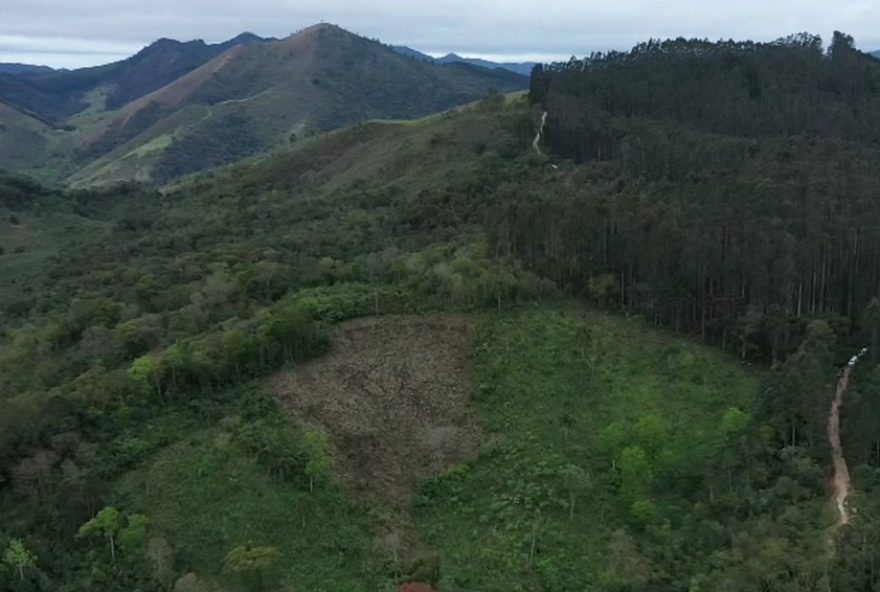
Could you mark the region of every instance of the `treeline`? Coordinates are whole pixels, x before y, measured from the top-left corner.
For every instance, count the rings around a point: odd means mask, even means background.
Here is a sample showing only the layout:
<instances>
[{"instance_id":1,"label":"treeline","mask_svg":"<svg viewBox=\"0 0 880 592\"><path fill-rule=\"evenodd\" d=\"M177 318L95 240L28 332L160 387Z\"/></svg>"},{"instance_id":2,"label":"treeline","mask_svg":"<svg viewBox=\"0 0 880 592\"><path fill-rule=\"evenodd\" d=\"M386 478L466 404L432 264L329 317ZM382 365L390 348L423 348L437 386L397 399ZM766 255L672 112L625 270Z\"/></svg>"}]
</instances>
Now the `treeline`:
<instances>
[{"instance_id":1,"label":"treeline","mask_svg":"<svg viewBox=\"0 0 880 592\"><path fill-rule=\"evenodd\" d=\"M873 142L880 131L880 62L855 49L852 37L836 32L827 53L823 52L822 38L804 33L769 43L690 40L648 41L625 53L595 54L587 58L535 69L531 89L531 100L546 105L550 114L547 138L559 152L578 159L614 158L616 145L610 138L602 143L594 128L597 115L670 121L698 130L736 136L759 137L805 134Z\"/></svg>"},{"instance_id":2,"label":"treeline","mask_svg":"<svg viewBox=\"0 0 880 592\"><path fill-rule=\"evenodd\" d=\"M546 142L557 155L592 164L571 174L565 197L544 198L535 190L507 207L505 224L495 237L498 250L515 255L592 300L644 313L653 322L693 333L743 356L780 361L798 345L809 318L839 317L858 329L861 312L880 286L880 209L876 197L880 155L873 143L880 129L880 64L855 50L849 37L838 33L826 55L817 36L800 35L768 44L676 40L642 44L629 53L601 55L534 70L531 97L549 112Z\"/></svg>"}]
</instances>

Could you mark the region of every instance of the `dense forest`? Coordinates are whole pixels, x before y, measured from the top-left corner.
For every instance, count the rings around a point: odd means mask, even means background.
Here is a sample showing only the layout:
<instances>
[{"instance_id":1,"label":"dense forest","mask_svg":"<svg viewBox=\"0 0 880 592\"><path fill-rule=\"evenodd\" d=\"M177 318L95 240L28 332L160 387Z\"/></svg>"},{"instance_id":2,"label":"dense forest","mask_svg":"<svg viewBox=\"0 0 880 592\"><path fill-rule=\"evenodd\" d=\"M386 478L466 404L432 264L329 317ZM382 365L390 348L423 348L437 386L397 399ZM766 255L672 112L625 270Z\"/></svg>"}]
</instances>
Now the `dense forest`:
<instances>
[{"instance_id":1,"label":"dense forest","mask_svg":"<svg viewBox=\"0 0 880 592\"><path fill-rule=\"evenodd\" d=\"M837 32L826 54L819 37L802 34L767 44L676 40L641 44L628 53L612 53L536 69L530 98L548 110L547 142L560 156L597 165L588 170L606 187L596 192L594 183L579 183L560 201L537 205L547 213L536 217L530 205L517 206L511 217L538 222L502 241L501 247L525 258L576 290L619 301L622 307L640 310L658 324L697 333L705 340L759 359L777 362L796 347L808 317L837 316L858 326L861 313L880 286L880 222L876 203L877 139L880 132L880 62L854 49L852 38Z\"/></svg>"},{"instance_id":2,"label":"dense forest","mask_svg":"<svg viewBox=\"0 0 880 592\"><path fill-rule=\"evenodd\" d=\"M385 590L600 592L768 590L783 592L880 590L880 478L880 307L877 282L880 153L869 135L876 64L839 34L827 53L816 37L798 36L772 44L652 42L632 51L535 69L530 101L493 95L466 109L408 123L374 122L303 140L275 156L205 175L160 192L132 185L101 191L57 191L17 177L0 179L0 297L0 590L120 591ZM377 534L387 512L381 499L353 499L332 475L338 441L290 422L264 379L332 352L339 324L357 316L454 313L473 319L473 400L488 436L477 454L447 472L418 478L408 521L420 544L407 545ZM844 439L854 481L854 523L837 529L827 486L831 455L824 432L839 365L866 345L844 413ZM544 108L549 114L542 155L530 147Z\"/></svg>"}]
</instances>

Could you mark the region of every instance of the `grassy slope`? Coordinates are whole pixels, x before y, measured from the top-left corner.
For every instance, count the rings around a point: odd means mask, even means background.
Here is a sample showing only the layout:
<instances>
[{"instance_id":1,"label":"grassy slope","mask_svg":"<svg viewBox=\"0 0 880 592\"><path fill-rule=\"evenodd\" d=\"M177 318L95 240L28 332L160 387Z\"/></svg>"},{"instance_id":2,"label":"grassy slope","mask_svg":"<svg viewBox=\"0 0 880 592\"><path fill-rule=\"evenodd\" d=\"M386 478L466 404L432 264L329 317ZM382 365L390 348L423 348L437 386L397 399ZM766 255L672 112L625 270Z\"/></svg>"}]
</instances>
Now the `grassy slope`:
<instances>
[{"instance_id":1,"label":"grassy slope","mask_svg":"<svg viewBox=\"0 0 880 592\"><path fill-rule=\"evenodd\" d=\"M620 450L604 451L600 436L609 425L621 425L627 443L637 442L637 422L652 413L668 424L662 452L658 453L652 494L661 515L657 519L675 521L684 508L677 508L692 492L664 488L663 480L701 472L711 459L697 456L729 407L751 408L757 391L758 376L742 369L738 363L713 351L647 328L642 322L594 314L539 308L483 319L475 339L476 397L492 437L479 461L423 486L420 520L427 541L441 552L446 590L574 590L588 582L614 582L617 575L608 548L615 529L634 526L628 510L617 494L617 476L610 458ZM573 517L564 474L572 464L589 475L589 485L577 495ZM533 534L535 538L534 557L530 560Z\"/></svg>"},{"instance_id":2,"label":"grassy slope","mask_svg":"<svg viewBox=\"0 0 880 592\"><path fill-rule=\"evenodd\" d=\"M4 252L0 256L0 277L11 278L0 283L0 298L6 298L16 294L24 298L31 298L27 291L45 281L45 271L50 259L58 254L61 249L68 248L83 237L105 227L104 222L77 215L67 203L60 202L57 198L50 197L40 206L19 211L10 210L0 202L0 246Z\"/></svg>"},{"instance_id":3,"label":"grassy slope","mask_svg":"<svg viewBox=\"0 0 880 592\"><path fill-rule=\"evenodd\" d=\"M209 578L219 576L226 554L238 545L270 545L280 548L282 578L292 584L295 590L331 591L342 590L370 592L377 590L385 579L383 572L384 561L374 547L367 514L353 505L332 483L319 486L314 494L272 477L251 456L230 441L229 433L219 427L198 432L158 454L147 467L136 471L123 480L120 491L126 507L148 513L156 531L167 538L179 552L177 558L180 565Z\"/></svg>"}]
</instances>

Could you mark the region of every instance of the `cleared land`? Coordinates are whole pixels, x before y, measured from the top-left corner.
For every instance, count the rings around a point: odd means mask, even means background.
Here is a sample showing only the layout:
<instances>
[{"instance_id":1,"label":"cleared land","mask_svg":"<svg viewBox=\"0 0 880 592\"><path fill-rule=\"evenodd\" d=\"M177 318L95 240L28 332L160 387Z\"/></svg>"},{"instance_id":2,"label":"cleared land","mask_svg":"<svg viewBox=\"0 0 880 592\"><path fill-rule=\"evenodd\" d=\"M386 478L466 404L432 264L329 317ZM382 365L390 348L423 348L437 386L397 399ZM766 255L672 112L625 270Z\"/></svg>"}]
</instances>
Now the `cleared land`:
<instances>
[{"instance_id":1,"label":"cleared land","mask_svg":"<svg viewBox=\"0 0 880 592\"><path fill-rule=\"evenodd\" d=\"M472 321L456 316L392 316L357 320L341 325L331 354L272 378L272 388L288 415L305 428L318 429L328 434L334 447L335 465L342 484L360 500L375 499L388 509L389 529L407 542L413 495L419 478L439 474L464 460L472 458L479 444L481 431L477 415L470 403L471 347Z\"/></svg>"}]
</instances>

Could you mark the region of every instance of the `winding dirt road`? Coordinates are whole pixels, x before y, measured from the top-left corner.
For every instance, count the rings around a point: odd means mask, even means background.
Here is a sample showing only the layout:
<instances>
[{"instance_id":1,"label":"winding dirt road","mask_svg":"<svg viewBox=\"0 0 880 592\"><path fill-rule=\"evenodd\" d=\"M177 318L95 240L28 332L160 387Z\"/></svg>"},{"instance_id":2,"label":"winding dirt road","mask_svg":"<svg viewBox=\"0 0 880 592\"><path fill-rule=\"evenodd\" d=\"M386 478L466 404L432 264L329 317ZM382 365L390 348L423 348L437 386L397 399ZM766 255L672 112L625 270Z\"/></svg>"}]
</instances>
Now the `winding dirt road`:
<instances>
[{"instance_id":1,"label":"winding dirt road","mask_svg":"<svg viewBox=\"0 0 880 592\"><path fill-rule=\"evenodd\" d=\"M533 142L533 146L535 150L539 155L543 153L540 148L540 143L542 139L548 116L548 114L545 110L542 115L541 123L536 136Z\"/></svg>"},{"instance_id":2,"label":"winding dirt road","mask_svg":"<svg viewBox=\"0 0 880 592\"><path fill-rule=\"evenodd\" d=\"M828 421L828 435L832 450L834 470L832 485L834 499L838 513L837 528L850 523L850 516L846 504L851 489L851 480L844 454L840 434L840 411L850 384L853 368L852 364L845 368L839 380Z\"/></svg>"},{"instance_id":3,"label":"winding dirt road","mask_svg":"<svg viewBox=\"0 0 880 592\"><path fill-rule=\"evenodd\" d=\"M840 376L828 420L828 436L832 449L834 472L832 484L835 504L838 512L837 528L850 523L851 519L847 506L847 502L851 489L851 480L847 464L844 456L840 433L840 411L850 386L853 371L855 366L869 350L865 348L849 360L848 364Z\"/></svg>"}]
</instances>

